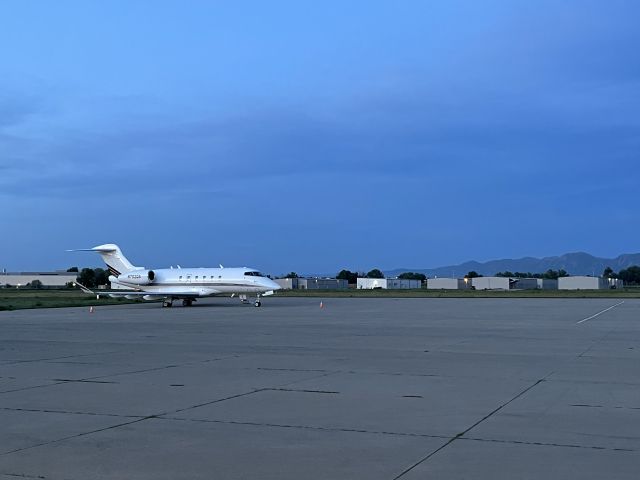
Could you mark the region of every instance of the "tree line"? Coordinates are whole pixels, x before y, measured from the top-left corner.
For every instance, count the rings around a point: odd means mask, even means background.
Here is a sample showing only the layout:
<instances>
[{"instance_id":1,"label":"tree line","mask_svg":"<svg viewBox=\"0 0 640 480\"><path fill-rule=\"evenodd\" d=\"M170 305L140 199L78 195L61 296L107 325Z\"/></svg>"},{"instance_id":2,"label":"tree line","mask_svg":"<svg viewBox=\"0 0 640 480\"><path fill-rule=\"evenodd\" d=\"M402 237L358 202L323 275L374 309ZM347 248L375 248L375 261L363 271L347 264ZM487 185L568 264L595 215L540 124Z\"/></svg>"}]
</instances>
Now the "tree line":
<instances>
[{"instance_id":1,"label":"tree line","mask_svg":"<svg viewBox=\"0 0 640 480\"><path fill-rule=\"evenodd\" d=\"M623 269L618 272L614 272L612 268L608 267L605 268L602 276L606 278L610 278L619 279L623 281L625 285L640 285L640 266L633 265L627 268Z\"/></svg>"},{"instance_id":2,"label":"tree line","mask_svg":"<svg viewBox=\"0 0 640 480\"><path fill-rule=\"evenodd\" d=\"M555 270L549 269L543 273L521 272L513 272L509 271L499 272L494 276L500 277L523 278L555 279L569 276L568 272L563 269Z\"/></svg>"},{"instance_id":3,"label":"tree line","mask_svg":"<svg viewBox=\"0 0 640 480\"><path fill-rule=\"evenodd\" d=\"M108 286L110 282L108 281L109 273L107 270L100 268L83 268L79 271L78 267L72 267L67 270L67 272L78 272L76 279L77 282L88 288L95 288L99 286L106 285Z\"/></svg>"}]
</instances>

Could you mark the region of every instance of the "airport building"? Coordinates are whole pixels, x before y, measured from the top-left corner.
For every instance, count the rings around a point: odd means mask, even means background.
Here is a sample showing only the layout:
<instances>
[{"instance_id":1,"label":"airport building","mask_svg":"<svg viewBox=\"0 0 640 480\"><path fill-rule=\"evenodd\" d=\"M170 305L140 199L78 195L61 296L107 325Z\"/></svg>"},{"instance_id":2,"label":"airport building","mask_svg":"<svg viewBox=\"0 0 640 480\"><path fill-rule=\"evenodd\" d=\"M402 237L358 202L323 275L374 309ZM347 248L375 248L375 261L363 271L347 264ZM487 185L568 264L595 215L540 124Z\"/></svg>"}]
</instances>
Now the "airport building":
<instances>
[{"instance_id":1,"label":"airport building","mask_svg":"<svg viewBox=\"0 0 640 480\"><path fill-rule=\"evenodd\" d=\"M471 279L471 284L474 289L479 290L509 290L514 280L507 277L476 277Z\"/></svg>"},{"instance_id":2,"label":"airport building","mask_svg":"<svg viewBox=\"0 0 640 480\"><path fill-rule=\"evenodd\" d=\"M357 289L420 289L423 283L419 280L401 279L396 278L392 279L362 278L357 278Z\"/></svg>"},{"instance_id":3,"label":"airport building","mask_svg":"<svg viewBox=\"0 0 640 480\"><path fill-rule=\"evenodd\" d=\"M43 287L64 287L67 283L71 283L75 282L78 274L77 272L70 272L59 272L0 272L0 286L4 287L9 286L16 287L25 286L35 280L40 281Z\"/></svg>"},{"instance_id":4,"label":"airport building","mask_svg":"<svg viewBox=\"0 0 640 480\"><path fill-rule=\"evenodd\" d=\"M318 290L323 290L348 289L348 281L343 279L321 278L282 278L273 280L284 289Z\"/></svg>"},{"instance_id":5,"label":"airport building","mask_svg":"<svg viewBox=\"0 0 640 480\"><path fill-rule=\"evenodd\" d=\"M593 290L602 289L623 288L623 282L618 279L588 276L570 276L568 277L562 277L558 279L558 289L563 290Z\"/></svg>"},{"instance_id":6,"label":"airport building","mask_svg":"<svg viewBox=\"0 0 640 480\"><path fill-rule=\"evenodd\" d=\"M275 282L283 289L297 289L298 287L298 278L292 278L286 277L288 278L282 278L274 279Z\"/></svg>"},{"instance_id":7,"label":"airport building","mask_svg":"<svg viewBox=\"0 0 640 480\"><path fill-rule=\"evenodd\" d=\"M427 289L444 289L451 290L462 289L466 289L470 288L470 284L469 279L465 279L449 278L429 278L426 283L427 285Z\"/></svg>"}]
</instances>

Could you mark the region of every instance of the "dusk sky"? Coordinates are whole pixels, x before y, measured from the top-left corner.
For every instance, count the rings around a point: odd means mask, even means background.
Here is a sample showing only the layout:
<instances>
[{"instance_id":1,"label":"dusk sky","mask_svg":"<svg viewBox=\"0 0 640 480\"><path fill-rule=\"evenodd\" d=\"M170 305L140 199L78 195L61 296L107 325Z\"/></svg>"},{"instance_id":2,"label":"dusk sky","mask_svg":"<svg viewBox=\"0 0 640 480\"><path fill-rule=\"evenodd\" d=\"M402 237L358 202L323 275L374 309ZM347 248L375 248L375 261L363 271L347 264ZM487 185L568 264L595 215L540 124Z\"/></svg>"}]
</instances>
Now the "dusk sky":
<instances>
[{"instance_id":1,"label":"dusk sky","mask_svg":"<svg viewBox=\"0 0 640 480\"><path fill-rule=\"evenodd\" d=\"M309 2L5 1L0 1L0 267L12 271L65 269L71 265L101 266L100 257L64 250L117 242L133 264L157 268L176 264L195 266L253 266L269 273L334 273L345 267L354 270L436 267L471 260L558 255L579 250L603 257L639 251L640 119L640 3L635 1L486 1Z\"/></svg>"}]
</instances>

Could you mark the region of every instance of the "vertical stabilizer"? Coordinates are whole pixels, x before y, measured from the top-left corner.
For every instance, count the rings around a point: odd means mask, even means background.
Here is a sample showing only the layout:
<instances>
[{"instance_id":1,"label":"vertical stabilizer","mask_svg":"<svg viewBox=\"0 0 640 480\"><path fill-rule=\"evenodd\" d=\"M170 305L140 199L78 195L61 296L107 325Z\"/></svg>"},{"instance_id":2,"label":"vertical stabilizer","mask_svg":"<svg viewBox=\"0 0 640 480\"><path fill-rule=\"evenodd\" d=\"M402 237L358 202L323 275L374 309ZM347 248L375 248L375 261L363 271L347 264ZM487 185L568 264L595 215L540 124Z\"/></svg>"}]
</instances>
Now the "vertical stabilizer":
<instances>
[{"instance_id":1,"label":"vertical stabilizer","mask_svg":"<svg viewBox=\"0 0 640 480\"><path fill-rule=\"evenodd\" d=\"M128 271L134 270L139 268L132 265L126 257L122 253L122 252L118 246L114 244L105 244L99 246L93 247L92 250L98 252L109 269L110 274L117 277L121 274Z\"/></svg>"},{"instance_id":2,"label":"vertical stabilizer","mask_svg":"<svg viewBox=\"0 0 640 480\"><path fill-rule=\"evenodd\" d=\"M117 277L123 273L128 271L140 269L142 267L134 267L122 253L119 247L115 244L103 244L90 249L70 250L73 251L91 251L98 252L107 266L110 274Z\"/></svg>"}]
</instances>

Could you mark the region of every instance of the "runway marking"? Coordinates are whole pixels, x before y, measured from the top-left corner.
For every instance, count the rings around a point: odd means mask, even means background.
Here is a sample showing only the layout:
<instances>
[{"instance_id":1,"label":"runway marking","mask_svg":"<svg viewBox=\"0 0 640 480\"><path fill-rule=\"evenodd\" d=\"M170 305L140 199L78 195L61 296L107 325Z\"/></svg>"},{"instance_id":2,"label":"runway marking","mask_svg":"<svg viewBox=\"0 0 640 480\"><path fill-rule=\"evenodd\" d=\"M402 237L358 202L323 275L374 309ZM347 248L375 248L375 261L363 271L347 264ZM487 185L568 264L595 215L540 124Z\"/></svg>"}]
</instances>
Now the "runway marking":
<instances>
[{"instance_id":1,"label":"runway marking","mask_svg":"<svg viewBox=\"0 0 640 480\"><path fill-rule=\"evenodd\" d=\"M591 316L576 322L576 324L580 324L584 322L588 321L599 316L604 313L611 310L616 307L625 303L624 299L623 301L622 301L603 310Z\"/></svg>"}]
</instances>

